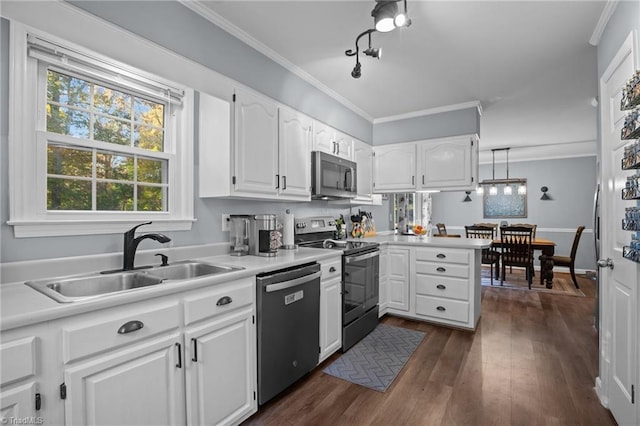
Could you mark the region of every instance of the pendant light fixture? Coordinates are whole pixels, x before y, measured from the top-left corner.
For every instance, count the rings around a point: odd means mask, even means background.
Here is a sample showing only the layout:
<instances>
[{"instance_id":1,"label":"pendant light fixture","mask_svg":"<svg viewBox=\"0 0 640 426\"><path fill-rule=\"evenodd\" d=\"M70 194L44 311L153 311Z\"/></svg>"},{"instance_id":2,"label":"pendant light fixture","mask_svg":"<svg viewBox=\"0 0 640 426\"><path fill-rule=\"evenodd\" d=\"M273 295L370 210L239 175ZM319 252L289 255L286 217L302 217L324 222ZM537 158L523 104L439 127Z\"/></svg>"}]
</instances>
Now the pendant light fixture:
<instances>
[{"instance_id":1,"label":"pendant light fixture","mask_svg":"<svg viewBox=\"0 0 640 426\"><path fill-rule=\"evenodd\" d=\"M509 178L509 152L510 148L499 148L497 149L492 149L492 179L481 181L477 193L482 193L481 191L482 187L490 185L490 188L488 194L492 196L498 195L498 189L496 185L500 184L504 184L503 194L509 196L513 194L512 184L518 184L518 195L526 195L526 179L522 178ZM495 179L495 151L506 151L506 179Z\"/></svg>"},{"instance_id":2,"label":"pendant light fixture","mask_svg":"<svg viewBox=\"0 0 640 426\"><path fill-rule=\"evenodd\" d=\"M360 78L361 74L361 64L359 61L359 48L358 43L361 37L368 35L369 41L368 48L364 51L365 55L380 59L382 50L371 46L371 33L376 32L388 32L400 27L407 27L411 25L411 19L408 18L407 11L407 0L380 0L376 0L376 4L370 15L374 18L374 28L365 31L358 35L355 43L356 47L354 52L351 48L344 53L348 56L356 56L356 64L351 74L353 78ZM403 1L404 6L404 10L399 13L397 2Z\"/></svg>"}]
</instances>

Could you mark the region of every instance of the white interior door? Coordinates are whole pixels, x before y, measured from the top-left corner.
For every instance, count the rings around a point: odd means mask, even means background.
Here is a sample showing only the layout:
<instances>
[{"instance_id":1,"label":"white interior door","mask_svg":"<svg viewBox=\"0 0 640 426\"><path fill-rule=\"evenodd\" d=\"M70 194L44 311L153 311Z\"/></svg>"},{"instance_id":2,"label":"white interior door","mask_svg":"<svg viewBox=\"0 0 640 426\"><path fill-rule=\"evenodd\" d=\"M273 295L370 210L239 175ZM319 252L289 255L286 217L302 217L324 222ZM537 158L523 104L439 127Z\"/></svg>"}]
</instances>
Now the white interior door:
<instances>
[{"instance_id":1,"label":"white interior door","mask_svg":"<svg viewBox=\"0 0 640 426\"><path fill-rule=\"evenodd\" d=\"M638 284L640 264L622 258L623 246L629 245L631 232L622 230L621 225L625 207L636 205L637 201L623 201L620 194L628 176L634 172L620 170L624 146L630 142L619 139L626 112L620 111L621 90L635 71L636 62L634 52L635 34L631 33L610 65L600 81L601 119L602 214L601 265L605 259L613 267L601 266L601 281L600 298L602 317L600 333L600 394L604 399L619 424L636 424L637 414L633 402L638 370Z\"/></svg>"}]
</instances>

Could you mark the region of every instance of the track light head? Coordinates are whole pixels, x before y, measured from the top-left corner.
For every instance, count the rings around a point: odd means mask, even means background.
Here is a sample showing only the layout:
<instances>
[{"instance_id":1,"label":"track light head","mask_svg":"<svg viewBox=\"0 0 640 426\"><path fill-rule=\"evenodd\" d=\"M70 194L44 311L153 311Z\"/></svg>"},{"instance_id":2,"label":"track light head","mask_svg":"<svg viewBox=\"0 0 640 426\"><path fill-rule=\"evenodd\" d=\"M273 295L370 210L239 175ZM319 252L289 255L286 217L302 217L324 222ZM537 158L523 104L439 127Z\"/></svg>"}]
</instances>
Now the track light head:
<instances>
[{"instance_id":1,"label":"track light head","mask_svg":"<svg viewBox=\"0 0 640 426\"><path fill-rule=\"evenodd\" d=\"M394 20L397 14L398 10L397 4L395 0L391 1L382 1L378 0L378 1L371 14L374 19L375 29L380 32L387 32L392 31L395 27Z\"/></svg>"},{"instance_id":2,"label":"track light head","mask_svg":"<svg viewBox=\"0 0 640 426\"><path fill-rule=\"evenodd\" d=\"M381 58L382 50L383 49L379 48L369 47L368 49L364 50L365 55L380 59Z\"/></svg>"},{"instance_id":3,"label":"track light head","mask_svg":"<svg viewBox=\"0 0 640 426\"><path fill-rule=\"evenodd\" d=\"M361 77L361 66L360 62L357 62L354 68L351 73L352 77L357 79Z\"/></svg>"}]
</instances>

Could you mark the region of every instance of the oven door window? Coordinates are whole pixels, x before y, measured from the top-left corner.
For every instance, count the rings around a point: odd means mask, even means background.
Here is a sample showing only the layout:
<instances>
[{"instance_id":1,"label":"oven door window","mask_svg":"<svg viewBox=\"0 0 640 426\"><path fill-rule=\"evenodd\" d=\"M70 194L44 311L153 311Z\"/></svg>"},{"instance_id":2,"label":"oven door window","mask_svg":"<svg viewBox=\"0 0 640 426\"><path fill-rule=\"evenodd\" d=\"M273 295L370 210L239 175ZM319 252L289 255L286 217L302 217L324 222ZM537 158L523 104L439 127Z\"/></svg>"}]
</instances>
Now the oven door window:
<instances>
[{"instance_id":1,"label":"oven door window","mask_svg":"<svg viewBox=\"0 0 640 426\"><path fill-rule=\"evenodd\" d=\"M345 326L379 303L378 302L379 268L379 254L378 251L361 255L346 256L344 263L343 320Z\"/></svg>"}]
</instances>

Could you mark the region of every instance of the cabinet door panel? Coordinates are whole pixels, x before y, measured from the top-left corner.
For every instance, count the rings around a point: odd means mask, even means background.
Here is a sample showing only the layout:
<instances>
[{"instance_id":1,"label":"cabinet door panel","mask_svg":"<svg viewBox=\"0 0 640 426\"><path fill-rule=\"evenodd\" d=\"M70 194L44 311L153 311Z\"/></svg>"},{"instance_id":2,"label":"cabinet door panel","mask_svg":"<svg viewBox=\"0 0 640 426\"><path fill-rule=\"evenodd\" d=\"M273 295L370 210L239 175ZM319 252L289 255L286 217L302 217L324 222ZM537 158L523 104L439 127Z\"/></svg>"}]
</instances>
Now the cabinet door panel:
<instances>
[{"instance_id":1,"label":"cabinet door panel","mask_svg":"<svg viewBox=\"0 0 640 426\"><path fill-rule=\"evenodd\" d=\"M372 147L365 143L360 141L355 141L354 150L355 156L355 160L357 164L357 195L360 197L370 197L373 191L372 184L373 151Z\"/></svg>"},{"instance_id":2,"label":"cabinet door panel","mask_svg":"<svg viewBox=\"0 0 640 426\"><path fill-rule=\"evenodd\" d=\"M245 192L253 194L265 194L276 195L278 183L278 149L277 106L263 99L249 93L238 91L236 95L235 108L235 192Z\"/></svg>"},{"instance_id":3,"label":"cabinet door panel","mask_svg":"<svg viewBox=\"0 0 640 426\"><path fill-rule=\"evenodd\" d=\"M334 279L321 283L320 304L320 346L321 350L319 362L321 362L336 351L342 346L342 297L341 290L342 288L340 279Z\"/></svg>"},{"instance_id":4,"label":"cabinet door panel","mask_svg":"<svg viewBox=\"0 0 640 426\"><path fill-rule=\"evenodd\" d=\"M314 120L313 127L313 151L320 151L335 155L337 149L335 143L335 130L329 126L323 123Z\"/></svg>"},{"instance_id":5,"label":"cabinet door panel","mask_svg":"<svg viewBox=\"0 0 640 426\"><path fill-rule=\"evenodd\" d=\"M279 155L279 168L281 181L279 187L281 194L295 195L311 199L311 174L310 167L311 137L312 119L289 109L281 108L279 123L280 128Z\"/></svg>"},{"instance_id":6,"label":"cabinet door panel","mask_svg":"<svg viewBox=\"0 0 640 426\"><path fill-rule=\"evenodd\" d=\"M256 362L255 358L256 346L255 324L253 324L253 309L246 309L239 312L190 331L186 333L187 383L188 424L236 424L256 410L257 403L254 398L256 374Z\"/></svg>"},{"instance_id":7,"label":"cabinet door panel","mask_svg":"<svg viewBox=\"0 0 640 426\"><path fill-rule=\"evenodd\" d=\"M475 159L474 152L476 145L472 137L458 138L424 142L419 144L420 158L420 178L418 184L419 189L473 189L475 183L473 163Z\"/></svg>"},{"instance_id":8,"label":"cabinet door panel","mask_svg":"<svg viewBox=\"0 0 640 426\"><path fill-rule=\"evenodd\" d=\"M65 402L66 425L102 425L125 424L147 425L170 424L184 424L184 380L183 369L178 367L178 352L179 334L175 333L163 338L117 351L66 369L64 375L67 388L67 398Z\"/></svg>"},{"instance_id":9,"label":"cabinet door panel","mask_svg":"<svg viewBox=\"0 0 640 426\"><path fill-rule=\"evenodd\" d=\"M373 178L374 184L373 188L374 192L382 192L411 191L415 190L415 181L416 161L415 144L400 144L374 148L374 157Z\"/></svg>"},{"instance_id":10,"label":"cabinet door panel","mask_svg":"<svg viewBox=\"0 0 640 426\"><path fill-rule=\"evenodd\" d=\"M5 390L0 393L0 418L3 424L17 424L12 421L36 416L35 403L34 399L36 391L36 383L31 381Z\"/></svg>"},{"instance_id":11,"label":"cabinet door panel","mask_svg":"<svg viewBox=\"0 0 640 426\"><path fill-rule=\"evenodd\" d=\"M409 301L410 267L409 263L410 253L409 249L389 249L388 256L388 307L394 309L409 311Z\"/></svg>"}]
</instances>

